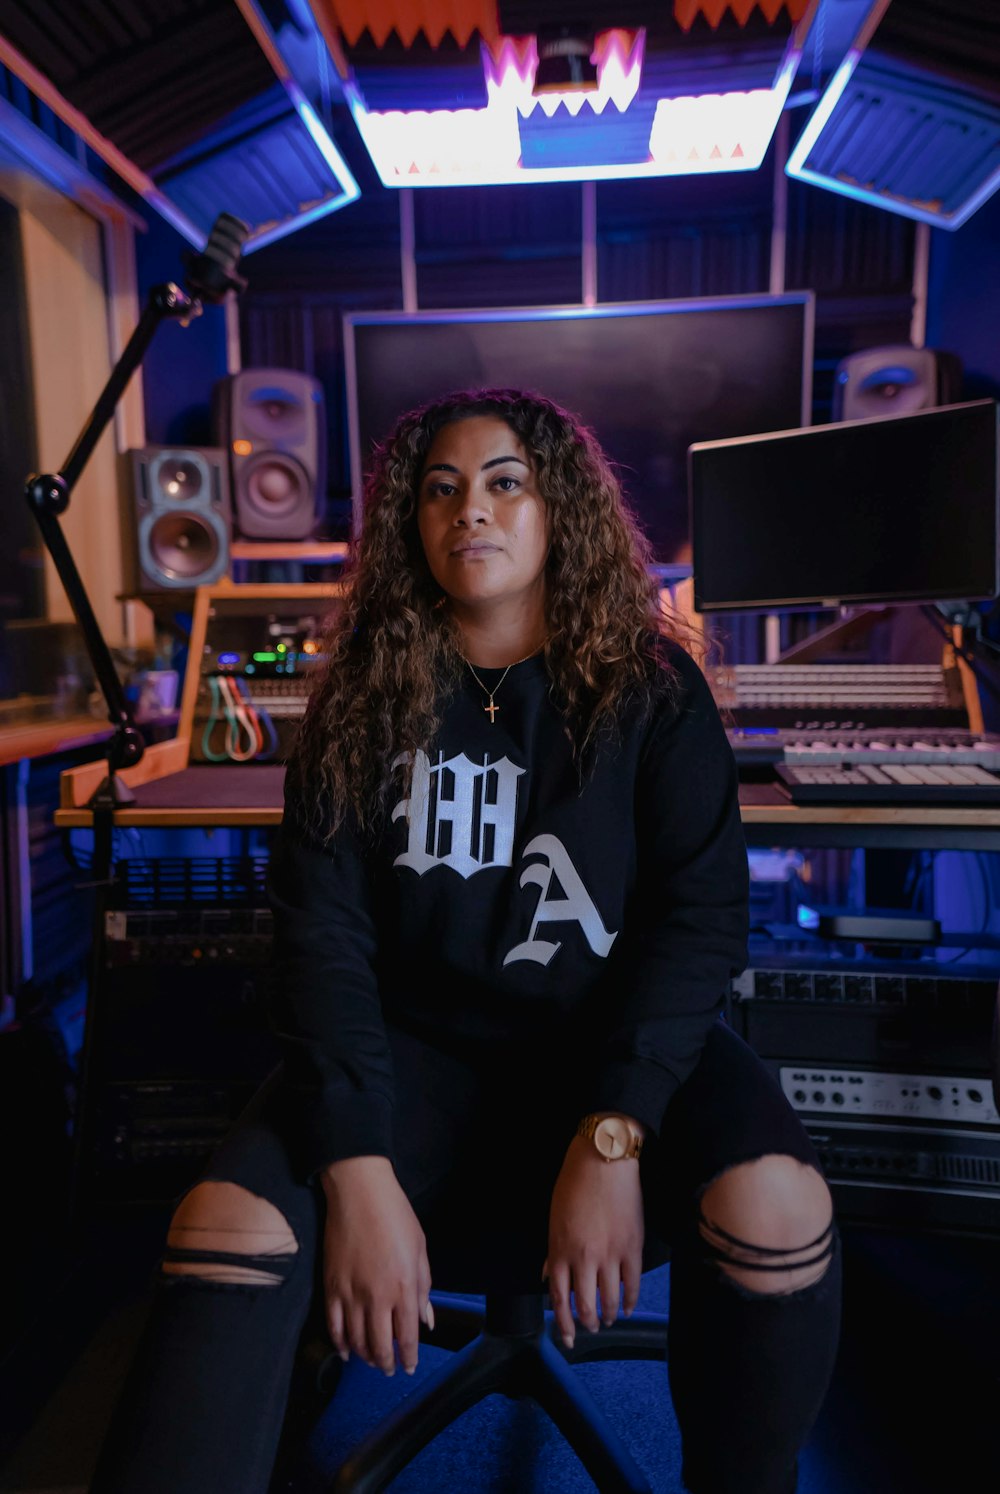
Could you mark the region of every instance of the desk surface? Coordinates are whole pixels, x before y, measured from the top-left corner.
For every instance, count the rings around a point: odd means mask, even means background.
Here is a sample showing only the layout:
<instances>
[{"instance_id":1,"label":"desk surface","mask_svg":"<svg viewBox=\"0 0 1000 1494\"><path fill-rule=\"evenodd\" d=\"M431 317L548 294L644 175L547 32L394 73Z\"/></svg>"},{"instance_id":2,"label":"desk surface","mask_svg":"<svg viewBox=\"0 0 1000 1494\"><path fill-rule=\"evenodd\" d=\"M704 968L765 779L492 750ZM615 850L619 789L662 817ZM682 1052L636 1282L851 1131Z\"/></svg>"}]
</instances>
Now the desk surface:
<instances>
[{"instance_id":1,"label":"desk surface","mask_svg":"<svg viewBox=\"0 0 1000 1494\"><path fill-rule=\"evenodd\" d=\"M820 846L859 844L990 849L1000 850L1000 806L991 809L904 805L896 806L798 806L791 804L779 784L753 783L740 786L742 820L750 845L804 844ZM136 802L115 812L115 824L122 827L274 827L282 816L284 768L279 765L199 765L180 767L132 786ZM85 801L68 804L66 795L54 821L59 828L89 827L93 820ZM146 758L155 758L157 748L151 748Z\"/></svg>"},{"instance_id":2,"label":"desk surface","mask_svg":"<svg viewBox=\"0 0 1000 1494\"><path fill-rule=\"evenodd\" d=\"M41 720L6 726L0 732L0 766L8 766L21 760L37 758L77 749L101 742L109 736L111 729L109 723L89 716L79 716L60 719Z\"/></svg>"},{"instance_id":3,"label":"desk surface","mask_svg":"<svg viewBox=\"0 0 1000 1494\"><path fill-rule=\"evenodd\" d=\"M76 750L105 742L111 736L111 725L105 716L97 717L81 714L67 717L41 716L34 720L12 721L0 728L0 769L18 762ZM177 712L135 718L135 724L144 730L163 731L177 726Z\"/></svg>"}]
</instances>

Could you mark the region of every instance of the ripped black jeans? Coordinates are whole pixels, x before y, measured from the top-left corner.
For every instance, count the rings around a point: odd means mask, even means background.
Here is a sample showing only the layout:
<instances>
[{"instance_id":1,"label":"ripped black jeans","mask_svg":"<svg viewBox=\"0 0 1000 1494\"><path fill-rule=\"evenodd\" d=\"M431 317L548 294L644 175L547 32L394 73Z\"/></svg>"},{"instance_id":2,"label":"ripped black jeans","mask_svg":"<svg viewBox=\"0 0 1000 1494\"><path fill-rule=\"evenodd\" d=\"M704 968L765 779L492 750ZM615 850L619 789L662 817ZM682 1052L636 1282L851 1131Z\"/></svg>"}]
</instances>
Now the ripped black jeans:
<instances>
[{"instance_id":1,"label":"ripped black jeans","mask_svg":"<svg viewBox=\"0 0 1000 1494\"><path fill-rule=\"evenodd\" d=\"M835 1226L781 1244L799 1266L813 1265L811 1284L776 1293L747 1284L774 1269L775 1250L717 1228L701 1211L706 1189L730 1169L774 1155L820 1170L817 1157L796 1115L755 1053L721 1021L713 1029L697 1069L672 1100L659 1138L648 1137L640 1162L646 1227L645 1270L670 1257L669 1385L682 1436L684 1486L695 1494L794 1494L797 1458L821 1407L834 1364L840 1327L840 1259ZM224 1283L193 1275L163 1275L99 1460L90 1494L264 1494L271 1480L297 1348L307 1317L320 1301L323 1194L295 1176L283 1139L281 1082L258 1095L213 1159L204 1179L234 1183L276 1206L294 1236L295 1250L259 1258L232 1252L169 1251L166 1256L210 1271L212 1262L263 1268L268 1284ZM390 1027L396 1082L395 1171L425 1231L434 1288L480 1293L495 1285L540 1291L551 1191L577 1120L572 1088L509 1054L487 1074L409 1034ZM743 1266L739 1281L726 1270L726 1261Z\"/></svg>"}]
</instances>

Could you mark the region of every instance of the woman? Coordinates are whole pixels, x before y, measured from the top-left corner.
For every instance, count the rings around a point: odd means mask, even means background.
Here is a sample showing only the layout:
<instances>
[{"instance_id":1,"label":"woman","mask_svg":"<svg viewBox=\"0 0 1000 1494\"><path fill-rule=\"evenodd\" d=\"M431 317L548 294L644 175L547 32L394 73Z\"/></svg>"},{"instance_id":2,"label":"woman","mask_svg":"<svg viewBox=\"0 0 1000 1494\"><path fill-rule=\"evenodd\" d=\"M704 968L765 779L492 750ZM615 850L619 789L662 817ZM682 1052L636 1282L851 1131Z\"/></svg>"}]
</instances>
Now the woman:
<instances>
[{"instance_id":1,"label":"woman","mask_svg":"<svg viewBox=\"0 0 1000 1494\"><path fill-rule=\"evenodd\" d=\"M547 398L511 390L463 391L404 416L374 462L356 562L288 775L284 818L270 861L285 1059L283 1078L236 1127L203 1181L180 1202L169 1233L162 1290L94 1490L264 1491L273 1465L297 1341L317 1283L334 1345L389 1373L414 1370L439 1248L464 1258L483 1291L495 1278L536 1290L544 1277L563 1339L634 1310L648 1242L668 1240L671 1253L669 1380L682 1435L684 1484L694 1494L792 1494L798 1453L819 1410L833 1363L839 1322L839 1268L830 1196L803 1128L757 1058L720 1019L728 981L746 962L748 883L734 760L702 671L660 614L646 546L595 437Z\"/></svg>"}]
</instances>

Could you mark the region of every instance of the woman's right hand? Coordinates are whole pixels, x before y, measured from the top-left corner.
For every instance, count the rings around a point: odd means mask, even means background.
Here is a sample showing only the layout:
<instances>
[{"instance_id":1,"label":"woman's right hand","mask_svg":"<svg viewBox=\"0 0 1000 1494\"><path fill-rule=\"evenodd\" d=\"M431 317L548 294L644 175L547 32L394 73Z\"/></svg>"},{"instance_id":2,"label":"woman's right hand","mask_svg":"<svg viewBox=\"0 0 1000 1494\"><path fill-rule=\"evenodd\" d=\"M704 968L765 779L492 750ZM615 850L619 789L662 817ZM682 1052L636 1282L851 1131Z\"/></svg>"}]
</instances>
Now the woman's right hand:
<instances>
[{"instance_id":1,"label":"woman's right hand","mask_svg":"<svg viewBox=\"0 0 1000 1494\"><path fill-rule=\"evenodd\" d=\"M350 1350L391 1377L395 1370L393 1339L398 1343L400 1364L411 1375L417 1364L420 1320L433 1329L433 1309L429 1301L431 1279L424 1233L387 1157L362 1155L332 1163L320 1174L327 1205L324 1245L324 1281L328 1330L341 1359L348 1360Z\"/></svg>"}]
</instances>

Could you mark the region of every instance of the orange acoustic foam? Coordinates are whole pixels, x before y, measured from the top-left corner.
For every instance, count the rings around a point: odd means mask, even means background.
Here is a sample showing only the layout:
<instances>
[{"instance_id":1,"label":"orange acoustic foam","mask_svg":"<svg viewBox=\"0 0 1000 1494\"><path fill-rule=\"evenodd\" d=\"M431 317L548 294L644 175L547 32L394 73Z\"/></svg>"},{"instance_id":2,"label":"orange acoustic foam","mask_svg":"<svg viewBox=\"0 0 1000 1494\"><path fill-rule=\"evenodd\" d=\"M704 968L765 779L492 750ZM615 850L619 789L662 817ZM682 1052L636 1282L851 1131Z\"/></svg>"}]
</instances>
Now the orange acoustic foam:
<instances>
[{"instance_id":1,"label":"orange acoustic foam","mask_svg":"<svg viewBox=\"0 0 1000 1494\"><path fill-rule=\"evenodd\" d=\"M498 44L500 36L496 0L310 0L318 19L334 24L349 47L356 44L366 29L378 47L384 46L393 32L405 46L410 46L420 34L435 48L447 34L462 48L477 32L492 50ZM674 16L684 31L689 29L700 14L716 29L728 10L741 25L745 25L754 11L759 10L772 25L782 11L787 12L792 22L797 23L807 10L810 0L674 0Z\"/></svg>"}]
</instances>

